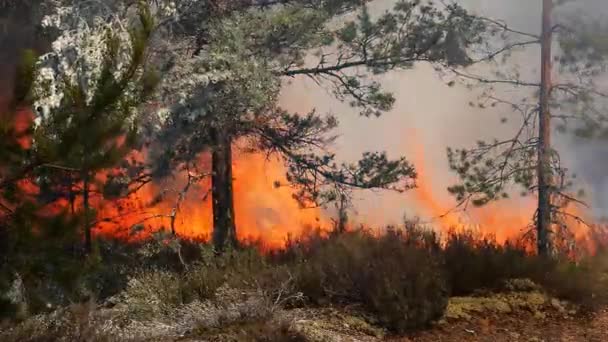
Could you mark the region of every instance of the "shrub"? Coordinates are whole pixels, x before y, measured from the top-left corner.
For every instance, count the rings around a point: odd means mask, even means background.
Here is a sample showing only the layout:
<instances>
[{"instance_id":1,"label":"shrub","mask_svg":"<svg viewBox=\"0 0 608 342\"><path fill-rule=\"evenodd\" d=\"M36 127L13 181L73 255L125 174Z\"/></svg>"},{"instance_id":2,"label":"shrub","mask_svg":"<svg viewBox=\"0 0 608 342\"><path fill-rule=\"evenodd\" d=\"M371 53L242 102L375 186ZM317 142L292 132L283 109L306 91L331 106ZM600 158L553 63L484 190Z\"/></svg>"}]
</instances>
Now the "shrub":
<instances>
[{"instance_id":1,"label":"shrub","mask_svg":"<svg viewBox=\"0 0 608 342\"><path fill-rule=\"evenodd\" d=\"M500 245L492 238L482 237L471 232L456 233L450 232L443 250L445 261L445 267L452 294L459 296L471 294L481 289L498 290L507 280L515 278L526 278L540 271L542 266L538 259L531 256L522 249L510 244Z\"/></svg>"},{"instance_id":2,"label":"shrub","mask_svg":"<svg viewBox=\"0 0 608 342\"><path fill-rule=\"evenodd\" d=\"M211 298L214 296L217 289L226 282L226 275L220 270L214 268L195 265L190 270L185 273L180 281L181 282L182 300L186 303L196 300L202 300Z\"/></svg>"},{"instance_id":3,"label":"shrub","mask_svg":"<svg viewBox=\"0 0 608 342\"><path fill-rule=\"evenodd\" d=\"M256 320L246 320L229 323L215 329L204 328L196 332L197 337L205 337L206 340L217 341L252 342L305 342L309 341L304 335L291 329L289 323L285 321L281 321L277 322L269 319L260 319Z\"/></svg>"},{"instance_id":4,"label":"shrub","mask_svg":"<svg viewBox=\"0 0 608 342\"><path fill-rule=\"evenodd\" d=\"M480 237L470 232L464 233L450 233L443 251L445 259L445 267L452 294L458 296L471 294L480 290L503 290L502 286L509 280L517 278L531 280L542 286L545 291L558 298L568 300L579 305L585 310L594 310L608 303L608 253L601 251L578 262L563 256L555 258L544 258L528 253L522 248L512 244L498 245L495 240Z\"/></svg>"},{"instance_id":5,"label":"shrub","mask_svg":"<svg viewBox=\"0 0 608 342\"><path fill-rule=\"evenodd\" d=\"M94 303L90 302L79 304L73 304L67 307L60 309L52 314L35 316L21 323L3 331L0 329L0 340L4 342L43 342L50 341L67 342L76 341L107 342L116 341L100 322L94 319L95 307Z\"/></svg>"},{"instance_id":6,"label":"shrub","mask_svg":"<svg viewBox=\"0 0 608 342\"><path fill-rule=\"evenodd\" d=\"M322 304L327 302L339 304L361 303L369 311L377 316L381 324L397 333L424 326L441 317L446 307L448 292L438 256L433 252L436 241L426 239L424 234L390 232L380 238L363 231L358 231L334 235L327 238L314 238L308 240L310 244L293 244L298 251L290 250L284 255L298 256L294 267L296 285L313 303Z\"/></svg>"},{"instance_id":7,"label":"shrub","mask_svg":"<svg viewBox=\"0 0 608 342\"><path fill-rule=\"evenodd\" d=\"M256 280L266 276L268 268L262 255L253 249L244 249L240 250L231 250L220 256L209 255L194 263L187 265L187 269L182 272L168 269L156 269L141 271L134 275L129 282L124 294L133 312L145 315L165 315L177 306L197 301L204 301L214 298L219 288L225 285L229 287L244 289L255 287L258 282Z\"/></svg>"},{"instance_id":8,"label":"shrub","mask_svg":"<svg viewBox=\"0 0 608 342\"><path fill-rule=\"evenodd\" d=\"M127 288L122 295L127 306L131 314L139 318L151 318L170 313L174 307L183 303L180 278L175 274L165 271L152 271L150 272L143 272L129 280Z\"/></svg>"},{"instance_id":9,"label":"shrub","mask_svg":"<svg viewBox=\"0 0 608 342\"><path fill-rule=\"evenodd\" d=\"M542 285L551 294L559 298L571 301L580 305L583 310L588 311L593 311L605 307L608 303L608 253L605 251L600 251L597 255L590 256L579 262L575 262L568 260L556 260L552 261L546 271L533 276L533 279Z\"/></svg>"},{"instance_id":10,"label":"shrub","mask_svg":"<svg viewBox=\"0 0 608 342\"><path fill-rule=\"evenodd\" d=\"M245 342L249 341L254 342L306 342L310 340L300 333L292 330L287 322L274 323L268 322L266 324L250 326L250 329L246 330L247 338L239 340Z\"/></svg>"}]
</instances>

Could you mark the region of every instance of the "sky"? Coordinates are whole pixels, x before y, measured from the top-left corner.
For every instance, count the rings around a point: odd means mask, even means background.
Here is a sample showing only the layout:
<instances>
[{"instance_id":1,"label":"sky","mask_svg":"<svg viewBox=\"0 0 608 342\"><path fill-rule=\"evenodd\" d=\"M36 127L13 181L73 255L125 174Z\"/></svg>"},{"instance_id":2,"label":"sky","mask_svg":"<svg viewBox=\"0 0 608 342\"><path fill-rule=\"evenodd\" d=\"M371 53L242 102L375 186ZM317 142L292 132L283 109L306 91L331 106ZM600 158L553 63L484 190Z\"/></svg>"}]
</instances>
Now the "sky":
<instances>
[{"instance_id":1,"label":"sky","mask_svg":"<svg viewBox=\"0 0 608 342\"><path fill-rule=\"evenodd\" d=\"M477 93L461 87L448 87L429 66L419 65L413 69L389 73L381 79L388 90L393 91L397 101L393 110L379 118L361 118L353 109L333 99L329 93L309 80L296 80L284 89L282 96L282 105L291 110L303 112L315 107L319 110L333 113L339 118L341 125L339 129L340 137L335 146L338 155L347 160L355 160L363 151L384 150L392 156L404 155L422 171L422 176L432 188L434 196L448 208L456 203L445 190L456 181L455 175L448 170L446 147L470 147L479 139L507 134L512 128L500 122L501 117L514 115L504 108L484 110L469 107L467 102L476 100ZM595 189L592 198L587 199L595 206L594 214L600 217L608 206L608 169L608 163L597 163L598 157L608 160L608 143L576 144L568 137L555 136L555 143L568 167L579 174L581 185ZM404 216L419 216L424 220L432 221L414 190L406 194L376 193L358 194L357 213L368 222L383 224L400 222ZM541 0L461 0L461 4L470 11L507 22L510 26L519 30L534 33L540 32ZM532 48L517 59L524 67L523 78L538 79L539 48ZM593 14L608 12L608 3L603 0L577 0L568 10L578 7ZM372 3L372 13L382 13L394 4L396 0L379 0ZM517 198L507 205L510 211L528 205L532 198L523 199Z\"/></svg>"}]
</instances>

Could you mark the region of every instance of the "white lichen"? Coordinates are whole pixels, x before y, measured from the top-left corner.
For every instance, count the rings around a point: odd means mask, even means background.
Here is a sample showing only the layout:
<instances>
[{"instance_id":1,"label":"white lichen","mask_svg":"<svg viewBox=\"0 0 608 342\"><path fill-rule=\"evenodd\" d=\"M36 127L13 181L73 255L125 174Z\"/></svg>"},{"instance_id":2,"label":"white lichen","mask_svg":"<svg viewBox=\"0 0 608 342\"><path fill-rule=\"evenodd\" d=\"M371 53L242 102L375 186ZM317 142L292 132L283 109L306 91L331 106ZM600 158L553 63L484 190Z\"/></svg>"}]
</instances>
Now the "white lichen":
<instances>
[{"instance_id":1,"label":"white lichen","mask_svg":"<svg viewBox=\"0 0 608 342\"><path fill-rule=\"evenodd\" d=\"M93 99L98 80L106 57L108 37L113 36L118 39L120 48L118 60L113 71L115 76L121 75L125 70L130 54L131 43L128 30L129 16L121 16L96 7L76 6L57 6L55 11L42 19L43 26L57 30L59 35L51 45L51 51L39 58L37 65L37 75L34 85L35 106L38 117L37 124L43 123L53 109L60 107L64 98L64 90L67 83L80 87L84 91L88 103Z\"/></svg>"}]
</instances>

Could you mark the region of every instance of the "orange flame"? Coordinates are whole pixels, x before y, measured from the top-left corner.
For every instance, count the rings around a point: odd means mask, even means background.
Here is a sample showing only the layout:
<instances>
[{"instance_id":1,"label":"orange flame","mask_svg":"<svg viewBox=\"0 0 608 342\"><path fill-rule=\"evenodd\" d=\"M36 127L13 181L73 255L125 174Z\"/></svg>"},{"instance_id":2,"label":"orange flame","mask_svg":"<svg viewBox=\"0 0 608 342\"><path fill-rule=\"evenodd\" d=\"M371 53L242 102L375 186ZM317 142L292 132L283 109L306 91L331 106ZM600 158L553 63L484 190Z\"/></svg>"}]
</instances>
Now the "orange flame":
<instances>
[{"instance_id":1,"label":"orange flame","mask_svg":"<svg viewBox=\"0 0 608 342\"><path fill-rule=\"evenodd\" d=\"M443 200L437 196L437 192L432 189L433 182L427 171L423 147L418 144L415 148L415 163L419 177L417 187L414 191L414 196L424 213L436 219L441 230L449 229L457 232L468 231L478 232L483 237L493 236L498 244L519 240L525 233L533 229L532 222L536 204L532 198L505 199L487 205L481 208L467 208L465 216L463 212L451 211L456 205L451 199ZM580 220L585 217L585 213L579 206L569 205L564 210L563 220L566 228L573 237L578 249L587 252L594 253L596 249L596 242L591 238L592 228ZM555 225L552 230L556 232L561 228ZM558 246L567 249L574 248L571 246Z\"/></svg>"},{"instance_id":2,"label":"orange flame","mask_svg":"<svg viewBox=\"0 0 608 342\"><path fill-rule=\"evenodd\" d=\"M268 248L279 248L285 244L289 236L297 237L307 232L308 227L329 230L331 225L324 212L319 209L301 209L293 198L294 190L288 187L275 187L276 183L287 184L285 167L279 159L266 159L262 154L243 154L234 157L233 169L234 183L234 200L238 238L242 240L259 240ZM433 188L435 182L428 171L423 146L416 144L414 161L419 175L418 188L411 192L419 207L420 215L435 218L440 229L475 230L484 236L493 235L499 243L518 238L530 225L536 204L530 199L510 199L488 205L483 208L471 208L464 214L449 211L454 205L453 198L439 196L440 191ZM96 234L129 239L139 239L157 230L169 228L172 214L180 192L186 182L187 174L183 171L169 184L149 183L132 196L118 203L102 203L99 198L92 203L98 210L96 226ZM212 211L209 190L211 182L208 178L193 186L180 203L179 209L175 214L175 230L182 237L207 240L212 230ZM590 238L590 229L570 217L567 222L577 241L588 251L595 250ZM32 124L31 112L23 111L15 116L15 128L21 133ZM572 216L582 217L583 213L579 208L569 207L567 212ZM19 141L23 148L29 148L31 144L30 136ZM66 208L69 204L63 200L53 204L53 208ZM32 194L37 193L32 184L28 183L21 186ZM131 227L143 225L144 230L134 234ZM143 156L134 153L133 157L143 160ZM156 200L161 193L165 194L160 201ZM101 174L97 176L101 181L106 175ZM365 225L370 222L358 222Z\"/></svg>"},{"instance_id":3,"label":"orange flame","mask_svg":"<svg viewBox=\"0 0 608 342\"><path fill-rule=\"evenodd\" d=\"M308 228L330 229L331 225L324 212L319 209L301 209L293 198L294 190L288 187L275 187L276 182L286 185L285 168L279 159L266 159L262 154L243 154L235 156L233 164L235 217L238 238L242 240L260 241L268 248L281 248L290 236L297 237L308 232ZM499 244L518 239L530 229L535 206L533 198L508 199L479 208L468 208L465 212L449 211L455 204L452 198L438 196L439 192L432 188L434 182L428 170L423 147L418 144L415 148L414 161L419 174L418 188L412 191L421 215L435 218L438 228L443 230L470 231L478 232L482 236L493 236ZM165 189L162 185L151 183L145 186L119 210L113 207L101 209L100 217L117 217L115 222L100 222L98 229L99 234L132 239L127 228L141 223L145 229L134 238L144 237L156 230L169 228L171 213L174 209L178 192L183 188L187 174L183 172ZM212 230L212 211L209 190L211 182L208 178L193 187L181 203L175 219L175 231L182 237L207 240ZM577 240L590 252L593 248L589 240L589 229L572 218L566 221ZM573 216L582 216L581 210L570 206L567 212ZM171 192L160 202L153 199L170 188ZM134 210L133 214L123 215L130 210ZM356 223L367 225L367 221Z\"/></svg>"},{"instance_id":4,"label":"orange flame","mask_svg":"<svg viewBox=\"0 0 608 342\"><path fill-rule=\"evenodd\" d=\"M298 236L304 233L308 227L315 228L329 228L328 222L320 209L301 209L293 198L294 190L288 187L276 187L275 182L286 183L286 169L279 159L267 159L261 154L244 154L235 157L233 165L235 218L238 238L242 240L261 241L266 247L275 248L283 246L289 236ZM134 214L123 216L117 208L109 207L101 209L100 217L117 218L118 226L112 222L101 222L98 230L101 235L127 237L129 232L124 229L140 223L145 227L142 237L158 229L170 229L170 216L176 205L178 196L177 192L181 191L186 183L187 174L181 173L178 180L170 185L171 190L163 201L151 206L146 204L153 202L155 197L164 190L160 185L151 183L143 187L134 198L130 198L127 204L122 205L124 211L132 210ZM175 230L178 235L187 238L207 240L212 230L212 208L209 194L210 180L207 178L199 184L193 185L180 204L175 221Z\"/></svg>"},{"instance_id":5,"label":"orange flame","mask_svg":"<svg viewBox=\"0 0 608 342\"><path fill-rule=\"evenodd\" d=\"M534 210L533 205L529 203L517 205L511 201L505 200L501 202L491 204L483 208L471 208L466 211L467 216L451 210L456 206L452 199L441 200L432 188L433 182L427 171L423 147L418 144L415 149L415 163L419 177L417 184L418 188L414 190L414 195L417 201L422 207L425 213L438 220L439 225L444 229L453 229L457 231L468 230L474 230L485 236L493 235L499 243L504 243L508 240L519 236L530 223Z\"/></svg>"}]
</instances>

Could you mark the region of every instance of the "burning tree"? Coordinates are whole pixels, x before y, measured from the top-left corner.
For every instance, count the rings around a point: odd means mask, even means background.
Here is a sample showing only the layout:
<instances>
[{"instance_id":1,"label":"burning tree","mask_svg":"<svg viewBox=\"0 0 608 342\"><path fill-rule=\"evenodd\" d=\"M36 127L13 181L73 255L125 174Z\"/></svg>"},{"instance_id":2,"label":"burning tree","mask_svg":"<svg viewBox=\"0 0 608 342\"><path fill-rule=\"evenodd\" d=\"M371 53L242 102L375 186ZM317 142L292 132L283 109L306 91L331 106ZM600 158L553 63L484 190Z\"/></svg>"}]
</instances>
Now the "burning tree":
<instances>
[{"instance_id":1,"label":"burning tree","mask_svg":"<svg viewBox=\"0 0 608 342\"><path fill-rule=\"evenodd\" d=\"M484 23L469 15L458 5L437 6L416 1L399 1L392 10L373 20L363 0L305 1L252 2L217 17L204 17L204 31L191 32L187 41L176 39L177 45L168 48L180 54L170 59L170 70L164 80L163 101L167 106L159 126L158 145L153 148L158 174L172 170L177 165L191 161L204 150L211 153L212 194L214 223L213 241L217 249L222 250L227 240L235 242L235 229L232 189L232 149L245 140L250 150L278 154L288 165L288 180L299 189L297 199L306 204L318 205L345 198L351 188L404 191L413 187L416 175L413 167L403 158L392 160L383 152L365 153L360 161L354 164L340 163L328 148L333 140L332 131L339 123L335 117L312 112L304 115L286 112L276 104L282 82L290 78L307 77L332 90L337 98L359 108L362 116L378 116L391 109L395 100L371 75L383 74L393 70L408 69L420 62L430 63L438 68L468 65L472 62L465 51L471 46L483 43ZM188 11L192 11L192 2L185 2ZM174 9L179 13L181 6L178 0Z\"/></svg>"},{"instance_id":2,"label":"burning tree","mask_svg":"<svg viewBox=\"0 0 608 342\"><path fill-rule=\"evenodd\" d=\"M94 189L98 190L101 186L93 187L99 174L116 166L132 148L138 127L138 108L152 91L156 82L155 74L146 67L146 48L154 25L152 17L146 6L140 5L138 14L139 22L128 29L118 21L88 23L72 16L66 9L60 9L54 17L46 17L47 24L63 30L53 45L53 51L36 60L30 52L24 58L17 86L19 92L16 101L32 104L37 113L30 133L31 145L25 150L16 148L6 149L13 152L6 157L21 155L23 159L18 163L7 161L7 165L23 164L2 180L3 189L12 190L4 194L6 199L15 199L14 193L19 180L25 180L35 188L34 195L38 197L37 204L44 206L65 198L73 203L78 196L82 197L82 225L85 238L85 249L90 253L92 246L91 232L94 213L90 204L90 196ZM19 203L5 206L10 213L17 210ZM79 30L71 30L74 24Z\"/></svg>"},{"instance_id":3,"label":"burning tree","mask_svg":"<svg viewBox=\"0 0 608 342\"><path fill-rule=\"evenodd\" d=\"M51 163L56 167L35 168L47 193L73 200L77 194L89 195L88 185L99 170L115 167L133 145L136 132L148 152L147 169L137 166L138 175L127 177L126 182L148 182L193 164L201 153L209 153L213 215L213 240L217 249L222 251L227 241L236 242L232 185L232 150L246 145L246 150L280 156L287 164L289 185L298 187L297 198L303 205L323 205L338 200L343 208L353 189L384 189L403 191L414 187L416 174L413 166L404 158L390 159L384 152L368 152L356 163L340 163L330 148L338 122L336 117L312 112L307 114L289 113L278 105L277 100L283 82L296 77L307 77L332 91L337 98L359 109L363 117L379 116L391 108L395 100L373 76L396 70L413 68L416 63L430 63L438 69L456 68L474 63L467 51L474 46L483 45L486 22L470 15L457 5L436 6L415 1L399 1L392 10L375 19L368 13L365 0L256 1L154 1L149 8L158 25L147 31L150 46L145 57L160 70L162 77L155 108L135 108L143 99L130 90L143 84L142 91L147 92L152 78L139 67L131 69L132 61L119 44L108 44L109 67L90 61L101 53L92 40L103 40L107 31L123 34L133 19L133 3L109 0L96 2L97 6L84 6L67 0L57 2L57 16L74 20L65 25L49 16L46 21L60 30L53 47L66 50L54 54L54 65L82 65L82 73L74 74L62 69L46 71L55 81L68 74L67 81L59 80L69 92L63 103L51 101L40 108L61 108L39 118L40 131L50 132L34 139L55 144L65 132L83 138L76 121L60 107L71 103L70 108L84 101L84 111L96 118L108 108L91 105L91 90L102 89L88 84L105 84L115 97L111 111L120 114L117 122L107 118L112 137L129 137L124 144L108 144L109 139L92 139L105 142L100 163L83 163L92 148L79 144L61 144L55 155L69 155L81 162ZM126 82L114 73L97 72L114 68L126 71ZM56 100L55 88L46 83L46 100ZM82 47L69 37L73 33L82 39ZM119 186L119 193L129 193L129 184ZM90 230L91 218L85 220L86 231ZM41 73L39 79L43 86L46 75ZM192 178L201 181L203 173ZM137 62L143 63L143 51ZM106 127L101 123L90 128Z\"/></svg>"},{"instance_id":4,"label":"burning tree","mask_svg":"<svg viewBox=\"0 0 608 342\"><path fill-rule=\"evenodd\" d=\"M546 255L552 252L552 244L557 236L563 239L571 239L565 223L567 219L582 222L581 217L568 211L567 207L572 203L583 204L579 195L572 193L572 177L561 163L558 151L553 148L551 136L554 129L564 132L569 131L588 138L605 135L606 129L605 102L608 94L602 92L596 80L605 75L606 45L600 37L607 30L595 20L585 22L579 17L568 15L569 9L565 2L542 0L542 33L538 35L516 30L502 22L489 19L484 19L510 43L498 51L510 52L503 55L503 64L512 51L535 45L541 45L540 82L521 79L521 68L506 72L497 66L496 77L489 77L469 72L454 71L455 76L469 85L479 84L486 87L477 106L488 107L506 106L522 118L513 136L503 140L479 141L477 147L468 149L447 149L451 167L461 178L462 182L448 189L459 201L459 205L467 206L470 202L477 207L508 196L508 185L513 184L521 185L524 195L535 192L538 196L538 205L535 216L537 249L539 254ZM534 89L539 102L533 103L527 93L521 101L501 96L499 91L511 86L527 89ZM556 15L555 7L563 6L561 23L555 23ZM552 76L557 68L561 80L553 80ZM492 54L483 58L491 62L495 61L496 56Z\"/></svg>"}]
</instances>

